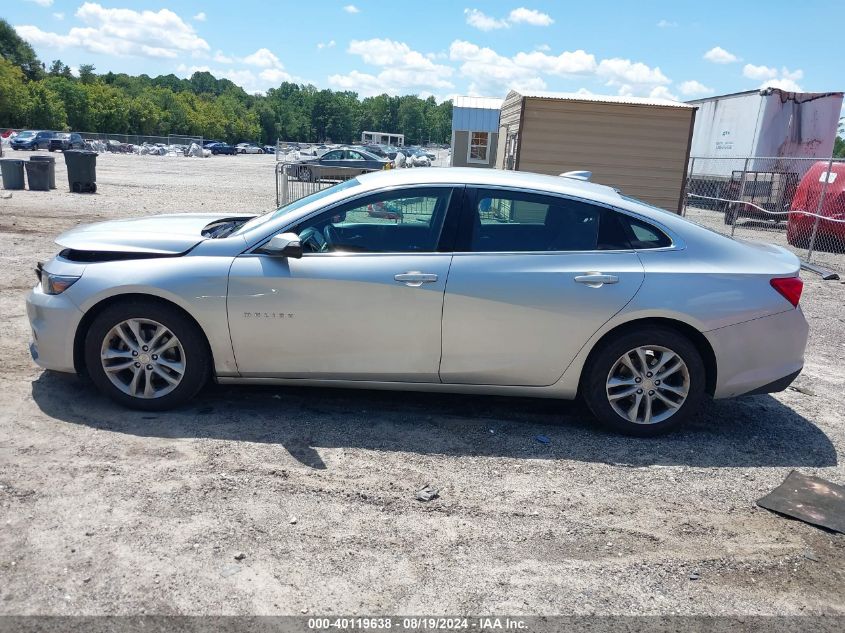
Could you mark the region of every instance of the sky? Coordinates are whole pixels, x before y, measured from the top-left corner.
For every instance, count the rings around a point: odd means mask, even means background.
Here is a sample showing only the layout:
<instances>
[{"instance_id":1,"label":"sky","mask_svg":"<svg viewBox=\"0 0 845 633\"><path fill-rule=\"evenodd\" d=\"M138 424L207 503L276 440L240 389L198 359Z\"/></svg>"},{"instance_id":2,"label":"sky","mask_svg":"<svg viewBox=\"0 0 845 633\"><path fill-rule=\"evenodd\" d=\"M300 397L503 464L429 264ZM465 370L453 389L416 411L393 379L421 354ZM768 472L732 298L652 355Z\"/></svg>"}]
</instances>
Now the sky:
<instances>
[{"instance_id":1,"label":"sky","mask_svg":"<svg viewBox=\"0 0 845 633\"><path fill-rule=\"evenodd\" d=\"M456 95L505 96L509 89L643 96L685 100L753 89L769 85L806 92L845 90L845 75L834 43L841 42L841 2L711 0L564 2L543 1L365 0L230 1L121 0L90 2L75 0L4 0L0 12L46 63L58 58L73 68L89 62L100 72L190 75L202 69L239 84L249 92L262 92L284 81L311 83L320 88L353 90L363 97L382 93L434 95L439 101Z\"/></svg>"}]
</instances>

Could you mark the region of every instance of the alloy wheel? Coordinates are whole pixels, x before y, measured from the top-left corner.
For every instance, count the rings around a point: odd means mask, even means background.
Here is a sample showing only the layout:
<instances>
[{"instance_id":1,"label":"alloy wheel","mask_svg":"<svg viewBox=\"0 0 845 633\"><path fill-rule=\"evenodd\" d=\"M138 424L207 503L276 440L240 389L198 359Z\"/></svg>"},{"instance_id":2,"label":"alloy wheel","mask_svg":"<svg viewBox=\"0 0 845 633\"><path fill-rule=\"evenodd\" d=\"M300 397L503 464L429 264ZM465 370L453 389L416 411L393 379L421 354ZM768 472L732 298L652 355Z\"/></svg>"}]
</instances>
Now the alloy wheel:
<instances>
[{"instance_id":1,"label":"alloy wheel","mask_svg":"<svg viewBox=\"0 0 845 633\"><path fill-rule=\"evenodd\" d=\"M690 387L690 376L688 367L682 358L670 349L660 346L648 345L635 348L622 355L613 365L607 377L606 390L608 401L615 412L624 419L632 423L645 425L663 422L674 415L686 401Z\"/></svg>"},{"instance_id":2,"label":"alloy wheel","mask_svg":"<svg viewBox=\"0 0 845 633\"><path fill-rule=\"evenodd\" d=\"M119 322L103 338L100 355L103 370L111 383L129 396L147 399L159 398L173 391L180 383L185 373L186 359L184 348L172 331L160 323L149 319L133 318Z\"/></svg>"}]
</instances>

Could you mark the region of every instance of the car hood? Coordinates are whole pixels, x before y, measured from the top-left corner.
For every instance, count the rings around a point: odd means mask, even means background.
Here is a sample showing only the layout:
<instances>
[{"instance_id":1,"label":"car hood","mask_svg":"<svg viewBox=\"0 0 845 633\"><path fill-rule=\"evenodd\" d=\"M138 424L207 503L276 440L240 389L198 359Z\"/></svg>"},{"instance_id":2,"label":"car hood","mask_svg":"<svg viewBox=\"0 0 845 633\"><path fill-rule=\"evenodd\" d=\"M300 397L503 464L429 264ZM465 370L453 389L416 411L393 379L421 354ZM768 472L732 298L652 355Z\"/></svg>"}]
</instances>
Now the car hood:
<instances>
[{"instance_id":1,"label":"car hood","mask_svg":"<svg viewBox=\"0 0 845 633\"><path fill-rule=\"evenodd\" d=\"M71 250L131 253L151 255L177 255L188 251L201 242L207 239L202 230L212 224L232 220L247 220L255 214L172 214L103 222L80 226L62 234L55 240L58 245Z\"/></svg>"}]
</instances>

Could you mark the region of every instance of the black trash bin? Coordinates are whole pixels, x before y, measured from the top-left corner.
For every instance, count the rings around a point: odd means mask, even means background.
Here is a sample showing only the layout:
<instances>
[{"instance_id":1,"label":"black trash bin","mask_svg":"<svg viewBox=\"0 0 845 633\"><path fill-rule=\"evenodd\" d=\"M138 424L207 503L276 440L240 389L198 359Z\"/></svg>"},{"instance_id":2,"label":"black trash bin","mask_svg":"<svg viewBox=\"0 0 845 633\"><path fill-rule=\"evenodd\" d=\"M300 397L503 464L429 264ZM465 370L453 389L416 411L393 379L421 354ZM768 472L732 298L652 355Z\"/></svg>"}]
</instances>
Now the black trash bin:
<instances>
[{"instance_id":1,"label":"black trash bin","mask_svg":"<svg viewBox=\"0 0 845 633\"><path fill-rule=\"evenodd\" d=\"M49 164L41 161L29 161L25 163L28 186L29 191L49 191Z\"/></svg>"},{"instance_id":2,"label":"black trash bin","mask_svg":"<svg viewBox=\"0 0 845 633\"><path fill-rule=\"evenodd\" d=\"M64 154L67 169L70 192L79 193L96 193L96 161L97 153L89 150L66 150Z\"/></svg>"},{"instance_id":3,"label":"black trash bin","mask_svg":"<svg viewBox=\"0 0 845 633\"><path fill-rule=\"evenodd\" d=\"M56 189L55 168L55 158L51 156L31 156L29 161L44 162L49 164L49 189Z\"/></svg>"},{"instance_id":4,"label":"black trash bin","mask_svg":"<svg viewBox=\"0 0 845 633\"><path fill-rule=\"evenodd\" d=\"M24 189L25 184L24 175L24 165L25 161L20 159L2 159L0 162L0 171L2 171L2 180L4 189L8 189L19 190Z\"/></svg>"}]
</instances>

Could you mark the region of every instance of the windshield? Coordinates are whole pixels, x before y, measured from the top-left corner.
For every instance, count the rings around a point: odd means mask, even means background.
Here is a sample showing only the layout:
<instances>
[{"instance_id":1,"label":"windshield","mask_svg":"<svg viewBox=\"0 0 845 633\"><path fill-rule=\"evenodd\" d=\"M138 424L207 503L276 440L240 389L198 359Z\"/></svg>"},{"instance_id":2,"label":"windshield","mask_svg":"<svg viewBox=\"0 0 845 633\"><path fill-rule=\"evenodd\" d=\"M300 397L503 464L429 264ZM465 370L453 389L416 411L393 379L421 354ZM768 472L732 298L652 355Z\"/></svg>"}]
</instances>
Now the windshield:
<instances>
[{"instance_id":1,"label":"windshield","mask_svg":"<svg viewBox=\"0 0 845 633\"><path fill-rule=\"evenodd\" d=\"M20 132L17 136L17 138L27 138L31 137L35 135L35 131L22 131L24 132Z\"/></svg>"},{"instance_id":2,"label":"windshield","mask_svg":"<svg viewBox=\"0 0 845 633\"><path fill-rule=\"evenodd\" d=\"M360 184L357 178L353 178L328 188L318 191L312 194L296 200L276 210L257 217L250 220L241 226L233 235L237 235L255 228L265 223L297 210L319 200L349 188L355 187Z\"/></svg>"}]
</instances>

